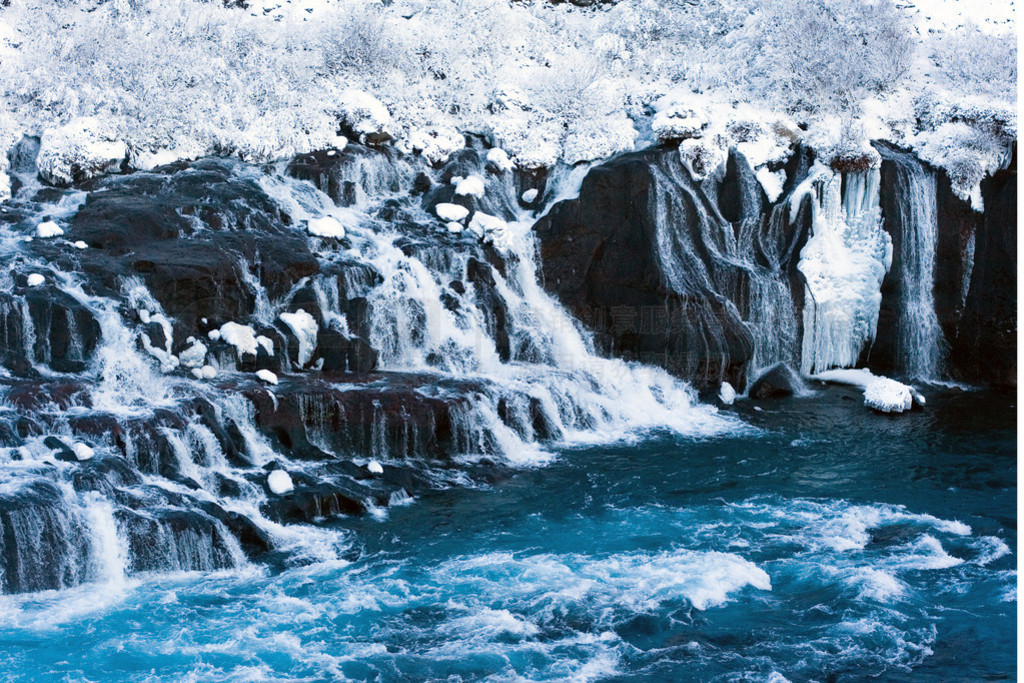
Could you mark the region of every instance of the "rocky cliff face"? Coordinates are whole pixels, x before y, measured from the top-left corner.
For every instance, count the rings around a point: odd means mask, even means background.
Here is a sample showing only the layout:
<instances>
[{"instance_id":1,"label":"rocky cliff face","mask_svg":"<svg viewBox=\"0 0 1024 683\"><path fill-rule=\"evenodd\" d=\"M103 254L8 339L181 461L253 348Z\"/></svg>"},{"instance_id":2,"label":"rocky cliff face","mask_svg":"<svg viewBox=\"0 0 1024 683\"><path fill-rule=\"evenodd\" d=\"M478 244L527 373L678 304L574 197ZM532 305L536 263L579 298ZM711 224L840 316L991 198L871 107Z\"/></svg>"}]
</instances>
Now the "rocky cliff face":
<instances>
[{"instance_id":1,"label":"rocky cliff face","mask_svg":"<svg viewBox=\"0 0 1024 683\"><path fill-rule=\"evenodd\" d=\"M1015 383L1015 215L1016 165L998 173L984 182L985 213L976 213L950 191L948 178L908 153L880 144L883 162L878 174L854 177L813 166L813 154L801 149L790 159L784 193L770 203L743 157L734 152L718 175L697 182L672 148L658 148L620 156L594 168L583 181L578 197L553 206L536 224L546 287L594 330L597 346L604 352L659 365L704 389L726 381L742 387L750 375L781 360L799 368L808 351L807 334L842 336L844 328L820 299L858 283L858 273L833 275L833 281L809 286L800 267L804 246L817 229L839 243L832 267L865 250L863 233L875 220L887 234L889 264L878 292L877 320L856 321L853 359L877 372L926 379L949 378L972 383ZM861 224L842 220L856 210ZM831 191L826 181L837 178Z\"/></svg>"}]
</instances>

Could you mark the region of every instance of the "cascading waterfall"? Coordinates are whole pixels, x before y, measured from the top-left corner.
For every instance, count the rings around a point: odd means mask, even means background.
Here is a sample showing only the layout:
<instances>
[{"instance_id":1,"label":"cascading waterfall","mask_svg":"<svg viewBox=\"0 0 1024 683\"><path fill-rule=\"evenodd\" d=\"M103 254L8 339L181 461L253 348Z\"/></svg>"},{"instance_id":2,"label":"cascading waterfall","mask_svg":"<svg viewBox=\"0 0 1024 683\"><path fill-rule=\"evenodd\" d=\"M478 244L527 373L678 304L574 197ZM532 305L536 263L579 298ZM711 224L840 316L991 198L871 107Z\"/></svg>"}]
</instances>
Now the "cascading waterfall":
<instances>
[{"instance_id":1,"label":"cascading waterfall","mask_svg":"<svg viewBox=\"0 0 1024 683\"><path fill-rule=\"evenodd\" d=\"M881 302L880 285L892 262L892 245L890 237L882 228L882 218L879 206L879 173L877 169L841 174L818 164L789 200L791 213L795 215L805 196L811 196L813 210L812 233L801 253L799 269L806 278L807 292L803 315L804 327L800 370L805 374L855 366L864 348L875 336Z\"/></svg>"},{"instance_id":2,"label":"cascading waterfall","mask_svg":"<svg viewBox=\"0 0 1024 683\"><path fill-rule=\"evenodd\" d=\"M936 313L934 294L936 249L938 233L936 174L909 155L883 150L884 157L894 167L892 192L898 200L894 216L887 216L887 224L894 233L894 240L900 245L895 276L898 295L896 303L895 368L898 373L920 379L938 379L941 373L945 343Z\"/></svg>"},{"instance_id":3,"label":"cascading waterfall","mask_svg":"<svg viewBox=\"0 0 1024 683\"><path fill-rule=\"evenodd\" d=\"M353 201L339 203L304 180L231 162L227 182L260 189L286 218L287 230L311 244L321 272L296 279L276 295L260 275L275 255L266 250L236 259L228 266L254 308L245 320L198 319L204 330L187 328L145 283L146 265L109 287L81 271L38 254L23 240L43 206L21 198L32 212L3 233L2 247L18 264L0 293L5 352L4 363L0 409L2 590L16 592L69 587L88 581L116 581L137 572L207 570L238 567L270 551L286 553L290 563L337 558L347 547L345 532L308 526L329 516L379 510L393 499L407 504L416 486L446 486L466 481L467 474L435 463L497 461L520 467L549 461L545 443L604 441L654 427L702 435L736 428L734 423L697 404L694 392L664 371L597 356L585 331L538 284L534 239L511 177L465 162L463 168L487 178L481 208L508 219L500 244L486 244L470 232L455 237L407 196L418 166L372 153L338 176ZM255 220L251 206L217 206L216 230L254 231L277 214ZM345 243L304 234L305 224L326 217L346 227ZM374 375L337 374L353 367L352 354L372 347L380 355ZM267 470L288 470L296 492L283 498L267 489ZM367 479L365 465L372 460L409 475ZM326 355L340 349L350 359L317 375ZM279 387L262 384L252 370L271 367L280 377ZM212 230L191 209L186 223L205 240ZM46 272L45 288L26 287L24 272ZM38 327L40 309L60 324ZM399 218L374 213L383 204ZM60 213L66 226L75 213Z\"/></svg>"}]
</instances>

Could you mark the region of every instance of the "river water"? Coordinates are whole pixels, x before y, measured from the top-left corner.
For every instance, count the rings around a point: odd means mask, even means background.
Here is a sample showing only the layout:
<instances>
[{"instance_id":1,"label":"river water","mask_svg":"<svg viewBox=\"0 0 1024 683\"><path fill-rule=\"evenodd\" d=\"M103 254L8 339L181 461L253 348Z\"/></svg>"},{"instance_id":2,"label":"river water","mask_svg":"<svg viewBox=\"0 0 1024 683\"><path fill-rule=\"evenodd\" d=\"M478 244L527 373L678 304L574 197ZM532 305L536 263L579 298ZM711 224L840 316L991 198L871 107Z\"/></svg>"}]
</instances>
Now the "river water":
<instances>
[{"instance_id":1,"label":"river water","mask_svg":"<svg viewBox=\"0 0 1024 683\"><path fill-rule=\"evenodd\" d=\"M7 680L468 680L858 680L874 676L887 680L1011 679L1015 676L1016 618L1016 413L1014 394L932 388L928 409L894 417L869 413L854 390L830 387L810 396L754 404L741 400L736 411L746 425L733 435L705 439L652 432L610 445L560 449L546 466L494 470L489 483L435 491L377 514L337 520L346 546L339 559L283 569L256 565L226 572L143 576L68 590L0 597L0 676Z\"/></svg>"}]
</instances>

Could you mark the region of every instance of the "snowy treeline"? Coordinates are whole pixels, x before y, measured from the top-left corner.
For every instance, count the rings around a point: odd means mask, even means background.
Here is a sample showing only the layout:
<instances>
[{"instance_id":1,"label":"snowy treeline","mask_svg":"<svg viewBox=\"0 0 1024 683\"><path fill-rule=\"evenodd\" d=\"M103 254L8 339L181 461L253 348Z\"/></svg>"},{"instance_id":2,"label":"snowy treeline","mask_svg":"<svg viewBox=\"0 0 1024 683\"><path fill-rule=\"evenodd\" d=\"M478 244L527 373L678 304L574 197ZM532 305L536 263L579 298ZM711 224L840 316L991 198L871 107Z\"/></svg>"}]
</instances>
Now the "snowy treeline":
<instances>
[{"instance_id":1,"label":"snowy treeline","mask_svg":"<svg viewBox=\"0 0 1024 683\"><path fill-rule=\"evenodd\" d=\"M658 137L683 139L682 152L697 173L713 165L729 145L741 145L771 187L770 173L794 140L804 139L837 167L877 164L868 139L887 139L916 148L923 157L949 169L960 195L971 196L982 176L1000 165L1015 134L1016 44L1011 10L954 0L919 0L915 6L884 0L628 0L586 8L537 0L252 0L239 2L187 0L14 0L0 4L0 152L25 133L44 136L44 150L54 161L53 180L65 181L61 158L102 144L101 158L123 148L132 167L143 168L175 158L227 152L248 160L267 160L342 143L339 132L353 133L440 161L463 144L463 132L487 134L523 168L599 159ZM0 198L6 182L0 166Z\"/></svg>"}]
</instances>

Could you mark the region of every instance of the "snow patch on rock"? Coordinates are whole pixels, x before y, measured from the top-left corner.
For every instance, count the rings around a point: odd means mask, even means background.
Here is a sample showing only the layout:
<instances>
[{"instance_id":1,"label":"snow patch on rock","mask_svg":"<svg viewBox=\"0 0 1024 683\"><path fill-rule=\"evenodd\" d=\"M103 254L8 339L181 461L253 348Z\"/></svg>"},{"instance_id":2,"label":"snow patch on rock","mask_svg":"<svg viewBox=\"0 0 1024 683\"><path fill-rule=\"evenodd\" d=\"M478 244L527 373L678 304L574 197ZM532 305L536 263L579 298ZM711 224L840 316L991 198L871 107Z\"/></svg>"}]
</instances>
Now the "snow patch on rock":
<instances>
[{"instance_id":1,"label":"snow patch on rock","mask_svg":"<svg viewBox=\"0 0 1024 683\"><path fill-rule=\"evenodd\" d=\"M460 205L449 203L440 203L435 206L435 212L438 217L445 221L462 221L469 215L469 209Z\"/></svg>"},{"instance_id":2,"label":"snow patch on rock","mask_svg":"<svg viewBox=\"0 0 1024 683\"><path fill-rule=\"evenodd\" d=\"M279 317L291 330L299 342L298 356L298 363L300 367L309 363L317 346L318 332L319 327L312 315L301 308L292 313L281 313Z\"/></svg>"},{"instance_id":3,"label":"snow patch on rock","mask_svg":"<svg viewBox=\"0 0 1024 683\"><path fill-rule=\"evenodd\" d=\"M284 495L294 490L294 484L290 475L285 470L274 470L267 476L267 485L271 492L276 495Z\"/></svg>"}]
</instances>

